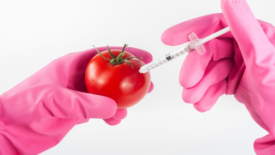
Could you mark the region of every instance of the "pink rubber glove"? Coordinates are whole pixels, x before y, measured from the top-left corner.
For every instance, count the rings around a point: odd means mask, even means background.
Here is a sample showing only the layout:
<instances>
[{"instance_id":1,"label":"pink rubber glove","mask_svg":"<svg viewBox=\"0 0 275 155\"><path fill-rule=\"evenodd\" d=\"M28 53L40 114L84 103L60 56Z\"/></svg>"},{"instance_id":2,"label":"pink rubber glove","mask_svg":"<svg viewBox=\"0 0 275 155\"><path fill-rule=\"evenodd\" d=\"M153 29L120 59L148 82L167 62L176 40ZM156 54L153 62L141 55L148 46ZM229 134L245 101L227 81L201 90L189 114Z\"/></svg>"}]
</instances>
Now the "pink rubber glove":
<instances>
[{"instance_id":1,"label":"pink rubber glove","mask_svg":"<svg viewBox=\"0 0 275 155\"><path fill-rule=\"evenodd\" d=\"M118 110L115 101L107 97L95 95L87 93L84 77L85 69L91 58L97 54L95 48L87 51L72 53L57 59L52 62L33 75L0 96L0 155L35 155L44 151L58 144L67 133L77 124L86 122L91 118L98 118L105 119L105 122L111 125L119 124L121 119L125 118L127 113L126 109L122 110ZM143 50L129 47L125 49L134 55L143 57L144 62L147 63L153 60L151 54ZM107 50L107 47L102 47L98 50L102 51ZM122 49L122 47L111 47L111 49ZM153 90L152 86L149 91Z\"/></svg>"},{"instance_id":2,"label":"pink rubber glove","mask_svg":"<svg viewBox=\"0 0 275 155\"><path fill-rule=\"evenodd\" d=\"M245 0L222 0L221 6L224 14L214 14L194 19L174 26L165 31L162 36L163 43L173 46L182 44L188 41L188 35L194 31L199 37L203 38L228 26L231 28L231 32L220 37L205 44L206 52L203 56L194 51L189 53L183 64L180 74L180 83L184 88L182 94L183 100L188 103L193 103L195 108L200 112L204 112L211 109L219 97L224 94L233 94L237 100L245 105L254 120L270 134L255 141L254 148L258 155L275 155L275 101L274 97L275 89L275 30L274 26L262 21L257 21L254 16Z\"/></svg>"}]
</instances>

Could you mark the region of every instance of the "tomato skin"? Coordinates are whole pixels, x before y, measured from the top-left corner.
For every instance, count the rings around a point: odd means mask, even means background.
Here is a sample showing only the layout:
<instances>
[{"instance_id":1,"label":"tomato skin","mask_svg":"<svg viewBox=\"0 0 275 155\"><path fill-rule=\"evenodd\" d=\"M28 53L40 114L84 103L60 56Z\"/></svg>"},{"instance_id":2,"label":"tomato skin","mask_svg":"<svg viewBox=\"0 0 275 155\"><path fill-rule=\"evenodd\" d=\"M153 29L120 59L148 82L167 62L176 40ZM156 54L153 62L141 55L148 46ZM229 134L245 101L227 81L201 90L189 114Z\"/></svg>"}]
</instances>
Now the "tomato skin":
<instances>
[{"instance_id":1,"label":"tomato skin","mask_svg":"<svg viewBox=\"0 0 275 155\"><path fill-rule=\"evenodd\" d=\"M88 92L94 94L104 96L111 98L117 102L118 109L123 109L128 108L139 102L147 93L149 89L151 81L150 73L148 72L144 74L139 72L141 66L146 64L140 60L135 58L128 60L134 68L132 68L128 63L124 62L118 65L111 65L109 61L108 61L103 58L98 54L90 60L87 66L85 74L85 81ZM101 52L103 56L107 58L112 59L112 58L108 51L103 51L105 52ZM114 56L118 56L121 52L121 50L111 50ZM125 56L124 54L123 59L131 57L135 57L133 55L125 51Z\"/></svg>"}]
</instances>

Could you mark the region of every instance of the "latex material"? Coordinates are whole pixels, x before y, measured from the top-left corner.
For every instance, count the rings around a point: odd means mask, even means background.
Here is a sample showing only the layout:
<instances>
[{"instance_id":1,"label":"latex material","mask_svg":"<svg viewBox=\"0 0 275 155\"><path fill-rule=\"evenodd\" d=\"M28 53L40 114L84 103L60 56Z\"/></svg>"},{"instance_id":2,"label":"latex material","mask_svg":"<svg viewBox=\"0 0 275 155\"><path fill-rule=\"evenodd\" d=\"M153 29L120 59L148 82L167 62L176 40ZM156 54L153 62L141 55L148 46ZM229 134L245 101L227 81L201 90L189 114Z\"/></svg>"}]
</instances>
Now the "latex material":
<instances>
[{"instance_id":1,"label":"latex material","mask_svg":"<svg viewBox=\"0 0 275 155\"><path fill-rule=\"evenodd\" d=\"M192 103L198 111L203 112L211 109L219 97L224 94L233 94L237 100L245 105L254 120L270 134L255 141L254 146L255 152L259 155L271 155L275 154L275 121L274 117L275 111L275 101L274 97L275 87L275 47L275 28L271 24L261 21L257 21L254 16L245 0L222 0L221 3L223 14L213 14L193 19L174 26L165 31L162 35L162 39L163 43L173 46L182 44L188 41L188 34L194 32L201 38L218 31L228 26L231 28L231 32L223 35L214 40L204 44L206 51L205 55L200 55L196 52L190 52L183 63L180 73L180 83L183 87L182 97L185 102Z\"/></svg>"},{"instance_id":2,"label":"latex material","mask_svg":"<svg viewBox=\"0 0 275 155\"><path fill-rule=\"evenodd\" d=\"M90 59L97 54L95 48L81 52L72 53L55 60L10 90L4 93L0 97L0 155L36 155L58 144L67 133L77 124L86 122L91 118L100 118L110 125L117 125L127 114L127 109L118 110L115 101L107 97L95 95L87 93L84 77L86 67ZM125 49L134 55L142 56L145 63L151 62L152 58L151 54L143 50L129 47ZM107 50L105 47L97 48L102 51ZM111 49L122 49L122 47L111 47ZM154 86L151 84L150 92Z\"/></svg>"}]
</instances>

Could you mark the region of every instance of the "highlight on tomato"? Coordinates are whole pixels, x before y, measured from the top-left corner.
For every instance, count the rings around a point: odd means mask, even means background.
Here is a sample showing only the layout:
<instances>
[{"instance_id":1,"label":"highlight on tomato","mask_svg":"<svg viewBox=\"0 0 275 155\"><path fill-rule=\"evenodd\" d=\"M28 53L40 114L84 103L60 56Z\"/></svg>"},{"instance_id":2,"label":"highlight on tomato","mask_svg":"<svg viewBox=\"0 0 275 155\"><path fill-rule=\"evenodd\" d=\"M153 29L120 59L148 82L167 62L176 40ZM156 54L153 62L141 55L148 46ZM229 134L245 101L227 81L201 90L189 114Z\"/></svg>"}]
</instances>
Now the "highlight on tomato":
<instances>
[{"instance_id":1,"label":"highlight on tomato","mask_svg":"<svg viewBox=\"0 0 275 155\"><path fill-rule=\"evenodd\" d=\"M118 109L123 109L128 108L134 105L140 101L147 93L149 89L151 81L150 73L140 73L139 70L145 64L141 59L141 57L136 57L130 53L124 50L129 45L125 44L122 50L116 49L111 49L107 46L108 50L101 52L95 47L98 53L98 54L91 59L87 66L85 74L85 81L88 92L90 93L108 97L116 101Z\"/></svg>"}]
</instances>

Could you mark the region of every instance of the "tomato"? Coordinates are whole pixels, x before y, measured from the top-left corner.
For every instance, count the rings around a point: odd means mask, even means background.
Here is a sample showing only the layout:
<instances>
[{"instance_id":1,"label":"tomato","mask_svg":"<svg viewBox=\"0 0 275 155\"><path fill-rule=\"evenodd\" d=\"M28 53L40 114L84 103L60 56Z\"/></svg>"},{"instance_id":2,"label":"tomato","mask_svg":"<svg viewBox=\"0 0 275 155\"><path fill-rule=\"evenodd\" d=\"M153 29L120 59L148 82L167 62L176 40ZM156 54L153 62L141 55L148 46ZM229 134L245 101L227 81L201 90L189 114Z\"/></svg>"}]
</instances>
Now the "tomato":
<instances>
[{"instance_id":1,"label":"tomato","mask_svg":"<svg viewBox=\"0 0 275 155\"><path fill-rule=\"evenodd\" d=\"M110 61L104 58L110 59L114 59L109 52L111 52L114 56L118 58L120 54L121 54L123 50L109 50L101 52L102 56L98 54L90 60L87 66L85 74L85 81L88 92L94 94L105 96L111 98L117 102L118 109L124 109L132 106L139 102L147 93L149 89L151 81L150 74L149 72L144 74L139 72L141 66L145 65L145 63L139 59L135 58L129 59L127 64L126 61L116 65L110 64ZM130 53L124 51L124 56L122 57L124 60L135 56ZM104 56L105 58L101 57Z\"/></svg>"}]
</instances>

